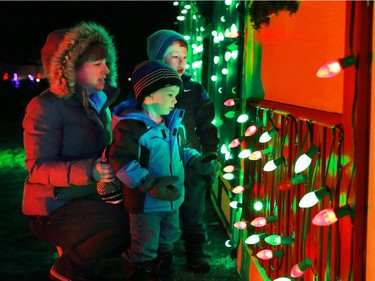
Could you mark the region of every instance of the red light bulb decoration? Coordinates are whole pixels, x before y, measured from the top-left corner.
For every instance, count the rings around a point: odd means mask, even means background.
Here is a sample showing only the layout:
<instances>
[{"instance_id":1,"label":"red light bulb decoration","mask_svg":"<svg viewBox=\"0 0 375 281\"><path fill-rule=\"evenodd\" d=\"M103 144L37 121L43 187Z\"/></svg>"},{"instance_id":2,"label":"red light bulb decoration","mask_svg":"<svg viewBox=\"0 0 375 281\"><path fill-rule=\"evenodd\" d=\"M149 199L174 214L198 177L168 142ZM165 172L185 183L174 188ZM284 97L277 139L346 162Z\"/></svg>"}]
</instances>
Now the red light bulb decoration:
<instances>
[{"instance_id":1,"label":"red light bulb decoration","mask_svg":"<svg viewBox=\"0 0 375 281\"><path fill-rule=\"evenodd\" d=\"M250 125L246 130L244 134L244 135L249 137L253 135L257 132L257 128L256 125Z\"/></svg>"},{"instance_id":2,"label":"red light bulb decoration","mask_svg":"<svg viewBox=\"0 0 375 281\"><path fill-rule=\"evenodd\" d=\"M333 209L331 208L325 209L316 214L312 221L313 224L319 226L328 226L333 224L340 218L347 215L351 215L352 211L349 205L344 205L344 206L337 208Z\"/></svg>"},{"instance_id":3,"label":"red light bulb decoration","mask_svg":"<svg viewBox=\"0 0 375 281\"><path fill-rule=\"evenodd\" d=\"M244 192L245 191L245 187L240 185L238 186L234 186L236 187L232 188L232 191L231 189L232 193L236 194L240 194Z\"/></svg>"},{"instance_id":4,"label":"red light bulb decoration","mask_svg":"<svg viewBox=\"0 0 375 281\"><path fill-rule=\"evenodd\" d=\"M285 180L280 183L278 187L279 192L280 191L284 191L292 189L295 186L301 183L306 181L307 179L307 178L304 174L300 174L290 179Z\"/></svg>"},{"instance_id":5,"label":"red light bulb decoration","mask_svg":"<svg viewBox=\"0 0 375 281\"><path fill-rule=\"evenodd\" d=\"M246 229L247 227L247 222L245 221L239 221L235 223L234 226L236 228L240 230Z\"/></svg>"},{"instance_id":6,"label":"red light bulb decoration","mask_svg":"<svg viewBox=\"0 0 375 281\"><path fill-rule=\"evenodd\" d=\"M242 136L237 138L236 138L231 141L229 145L229 148L234 148L238 147L241 143L242 141L246 140L246 137Z\"/></svg>"},{"instance_id":7,"label":"red light bulb decoration","mask_svg":"<svg viewBox=\"0 0 375 281\"><path fill-rule=\"evenodd\" d=\"M305 259L297 264L294 265L291 270L291 276L294 278L298 278L302 276L307 268L311 267L312 263L310 259L309 258L305 258Z\"/></svg>"},{"instance_id":8,"label":"red light bulb decoration","mask_svg":"<svg viewBox=\"0 0 375 281\"><path fill-rule=\"evenodd\" d=\"M229 173L234 172L236 170L236 166L234 165L230 165L232 164L225 166L223 169L224 172Z\"/></svg>"},{"instance_id":9,"label":"red light bulb decoration","mask_svg":"<svg viewBox=\"0 0 375 281\"><path fill-rule=\"evenodd\" d=\"M356 60L354 56L353 55L349 55L349 56L339 59L329 61L322 65L317 72L316 75L319 78L329 78L338 75L343 69L356 64Z\"/></svg>"},{"instance_id":10,"label":"red light bulb decoration","mask_svg":"<svg viewBox=\"0 0 375 281\"><path fill-rule=\"evenodd\" d=\"M259 217L253 220L250 224L255 227L262 227L264 226L268 223L272 222L276 222L277 219L276 216L272 216L268 217Z\"/></svg>"},{"instance_id":11,"label":"red light bulb decoration","mask_svg":"<svg viewBox=\"0 0 375 281\"><path fill-rule=\"evenodd\" d=\"M273 251L269 249L265 249L260 251L255 255L259 258L263 260L268 260L274 258L278 258L283 257L284 253L285 252L281 251L275 250Z\"/></svg>"},{"instance_id":12,"label":"red light bulb decoration","mask_svg":"<svg viewBox=\"0 0 375 281\"><path fill-rule=\"evenodd\" d=\"M228 107L236 105L236 103L235 99L231 98L232 99L229 99L224 102L224 105Z\"/></svg>"},{"instance_id":13,"label":"red light bulb decoration","mask_svg":"<svg viewBox=\"0 0 375 281\"><path fill-rule=\"evenodd\" d=\"M270 147L269 148L262 150L258 150L251 153L249 157L249 160L258 160L262 158L263 158L263 156L267 155L271 153L272 153L273 149L274 148Z\"/></svg>"},{"instance_id":14,"label":"red light bulb decoration","mask_svg":"<svg viewBox=\"0 0 375 281\"><path fill-rule=\"evenodd\" d=\"M253 135L257 132L258 128L262 127L262 121L257 121L257 122L253 124L248 127L247 128L245 131L244 135L247 137L249 137Z\"/></svg>"}]
</instances>

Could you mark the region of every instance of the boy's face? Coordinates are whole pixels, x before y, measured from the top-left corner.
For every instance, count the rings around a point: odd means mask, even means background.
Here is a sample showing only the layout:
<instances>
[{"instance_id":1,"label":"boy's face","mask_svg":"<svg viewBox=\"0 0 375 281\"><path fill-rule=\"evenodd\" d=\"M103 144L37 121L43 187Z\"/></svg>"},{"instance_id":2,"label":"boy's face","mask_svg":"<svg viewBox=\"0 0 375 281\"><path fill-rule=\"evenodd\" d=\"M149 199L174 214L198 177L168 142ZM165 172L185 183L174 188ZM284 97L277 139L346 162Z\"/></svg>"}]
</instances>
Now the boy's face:
<instances>
[{"instance_id":1,"label":"boy's face","mask_svg":"<svg viewBox=\"0 0 375 281\"><path fill-rule=\"evenodd\" d=\"M169 86L158 90L153 93L145 98L144 103L148 105L149 109L151 105L152 106L152 110L155 114L162 115L167 115L174 109L175 105L177 102L176 97L179 93L180 87L173 85L174 86Z\"/></svg>"},{"instance_id":2,"label":"boy's face","mask_svg":"<svg viewBox=\"0 0 375 281\"><path fill-rule=\"evenodd\" d=\"M172 67L177 71L180 76L185 72L186 63L187 55L187 47L183 44L178 41L174 41L167 49L164 58L165 63L166 63Z\"/></svg>"}]
</instances>

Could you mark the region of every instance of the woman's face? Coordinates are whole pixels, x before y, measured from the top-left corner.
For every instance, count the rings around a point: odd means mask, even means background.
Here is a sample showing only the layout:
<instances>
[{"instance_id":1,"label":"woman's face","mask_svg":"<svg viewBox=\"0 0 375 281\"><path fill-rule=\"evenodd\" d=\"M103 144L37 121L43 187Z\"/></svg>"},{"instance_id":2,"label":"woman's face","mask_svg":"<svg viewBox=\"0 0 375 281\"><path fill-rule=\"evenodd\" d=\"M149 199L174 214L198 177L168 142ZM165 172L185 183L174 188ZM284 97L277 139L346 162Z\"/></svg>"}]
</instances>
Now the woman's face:
<instances>
[{"instance_id":1,"label":"woman's face","mask_svg":"<svg viewBox=\"0 0 375 281\"><path fill-rule=\"evenodd\" d=\"M99 91L104 89L105 80L107 75L109 74L109 70L106 64L106 60L104 59L93 61L87 61L83 63L82 67L78 70L77 75L77 83L86 86L86 88L93 89L93 91ZM91 92L87 94L92 94Z\"/></svg>"}]
</instances>

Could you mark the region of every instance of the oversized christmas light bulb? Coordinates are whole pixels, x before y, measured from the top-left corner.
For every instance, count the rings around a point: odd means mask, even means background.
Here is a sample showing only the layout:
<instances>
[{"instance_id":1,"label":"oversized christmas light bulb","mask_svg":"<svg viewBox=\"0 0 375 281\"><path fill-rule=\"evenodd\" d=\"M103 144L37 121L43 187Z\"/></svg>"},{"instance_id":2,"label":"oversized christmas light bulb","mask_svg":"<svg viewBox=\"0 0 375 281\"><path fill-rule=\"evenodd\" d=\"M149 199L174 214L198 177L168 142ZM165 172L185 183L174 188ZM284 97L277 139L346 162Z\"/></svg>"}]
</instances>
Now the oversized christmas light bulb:
<instances>
[{"instance_id":1,"label":"oversized christmas light bulb","mask_svg":"<svg viewBox=\"0 0 375 281\"><path fill-rule=\"evenodd\" d=\"M285 158L282 156L278 158L273 160L268 161L263 168L263 171L269 172L274 170L279 166L284 163L285 163Z\"/></svg>"},{"instance_id":2,"label":"oversized christmas light bulb","mask_svg":"<svg viewBox=\"0 0 375 281\"><path fill-rule=\"evenodd\" d=\"M321 199L330 194L330 189L326 186L324 186L320 188L320 189L306 193L301 199L299 202L299 207L302 208L309 208L317 204Z\"/></svg>"},{"instance_id":3,"label":"oversized christmas light bulb","mask_svg":"<svg viewBox=\"0 0 375 281\"><path fill-rule=\"evenodd\" d=\"M248 228L247 227L247 222L245 221L239 221L235 223L234 226L236 228L240 230Z\"/></svg>"},{"instance_id":4,"label":"oversized christmas light bulb","mask_svg":"<svg viewBox=\"0 0 375 281\"><path fill-rule=\"evenodd\" d=\"M312 263L310 259L309 258L305 258L305 259L297 264L294 265L291 270L291 273L290 273L293 278L298 278L302 276L307 268L311 267Z\"/></svg>"},{"instance_id":5,"label":"oversized christmas light bulb","mask_svg":"<svg viewBox=\"0 0 375 281\"><path fill-rule=\"evenodd\" d=\"M264 260L268 260L274 258L274 257L276 258L283 257L284 254L283 251L273 250L275 251L273 251L269 249L265 249L260 251L255 255L259 258Z\"/></svg>"},{"instance_id":6,"label":"oversized christmas light bulb","mask_svg":"<svg viewBox=\"0 0 375 281\"><path fill-rule=\"evenodd\" d=\"M268 148L267 148L263 150L258 150L251 153L249 157L249 160L253 160L253 161L261 159L262 157L271 153L272 153L273 149L274 148L270 147Z\"/></svg>"},{"instance_id":7,"label":"oversized christmas light bulb","mask_svg":"<svg viewBox=\"0 0 375 281\"><path fill-rule=\"evenodd\" d=\"M316 75L319 78L329 78L338 75L343 69L356 64L356 60L354 56L350 55L346 57L341 59L331 60L322 65L317 72Z\"/></svg>"},{"instance_id":8,"label":"oversized christmas light bulb","mask_svg":"<svg viewBox=\"0 0 375 281\"><path fill-rule=\"evenodd\" d=\"M269 244L275 246L287 244L293 244L293 240L295 240L291 237L287 237L278 235L270 235L265 238L265 241Z\"/></svg>"},{"instance_id":9,"label":"oversized christmas light bulb","mask_svg":"<svg viewBox=\"0 0 375 281\"><path fill-rule=\"evenodd\" d=\"M312 161L312 157L320 150L315 146L313 144L307 152L301 155L297 160L295 164L294 171L295 173L299 173L303 171L308 168Z\"/></svg>"},{"instance_id":10,"label":"oversized christmas light bulb","mask_svg":"<svg viewBox=\"0 0 375 281\"><path fill-rule=\"evenodd\" d=\"M265 233L261 233L259 234L254 234L250 236L245 240L245 244L247 244L251 245L256 244L266 237L268 235Z\"/></svg>"},{"instance_id":11,"label":"oversized christmas light bulb","mask_svg":"<svg viewBox=\"0 0 375 281\"><path fill-rule=\"evenodd\" d=\"M274 128L269 131L265 132L260 136L259 141L261 143L265 143L271 140L274 135L277 135L275 134L279 131L275 128Z\"/></svg>"},{"instance_id":12,"label":"oversized christmas light bulb","mask_svg":"<svg viewBox=\"0 0 375 281\"><path fill-rule=\"evenodd\" d=\"M325 209L316 214L312 221L313 225L324 226L328 226L333 224L340 218L344 216L348 215L352 213L351 209L349 205L345 205L343 206L335 209L331 208Z\"/></svg>"},{"instance_id":13,"label":"oversized christmas light bulb","mask_svg":"<svg viewBox=\"0 0 375 281\"><path fill-rule=\"evenodd\" d=\"M276 216L270 216L268 217L259 217L252 220L250 224L254 226L255 227L262 227L266 225L267 223L271 222L275 222L277 220Z\"/></svg>"},{"instance_id":14,"label":"oversized christmas light bulb","mask_svg":"<svg viewBox=\"0 0 375 281\"><path fill-rule=\"evenodd\" d=\"M233 187L235 188L232 188L231 192L232 190L232 193L239 194L244 192L245 191L245 187L240 185L237 186Z\"/></svg>"}]
</instances>

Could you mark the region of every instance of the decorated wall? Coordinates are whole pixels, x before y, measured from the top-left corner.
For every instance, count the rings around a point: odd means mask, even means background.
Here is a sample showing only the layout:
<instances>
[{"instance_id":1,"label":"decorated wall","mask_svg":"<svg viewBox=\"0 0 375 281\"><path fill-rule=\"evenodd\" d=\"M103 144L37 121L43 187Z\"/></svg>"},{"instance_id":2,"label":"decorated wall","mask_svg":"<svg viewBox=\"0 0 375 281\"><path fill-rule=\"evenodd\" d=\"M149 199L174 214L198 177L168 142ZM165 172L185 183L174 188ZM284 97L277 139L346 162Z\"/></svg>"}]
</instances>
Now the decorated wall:
<instances>
[{"instance_id":1,"label":"decorated wall","mask_svg":"<svg viewBox=\"0 0 375 281\"><path fill-rule=\"evenodd\" d=\"M227 245L236 261L238 272L242 280L366 280L366 253L366 237L367 233L369 125L371 84L368 70L371 66L372 22L372 3L341 1L181 1L175 3L180 7L179 28L192 45L189 57L190 73L208 89L215 106L215 123L219 130L221 158L223 169L211 190L212 201L217 206L228 233Z\"/></svg>"}]
</instances>

